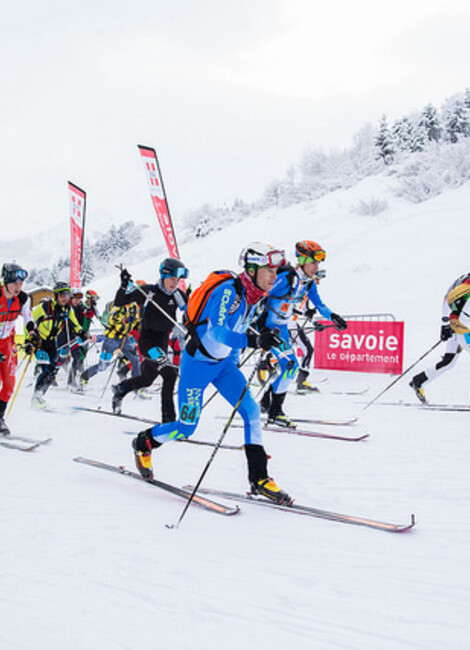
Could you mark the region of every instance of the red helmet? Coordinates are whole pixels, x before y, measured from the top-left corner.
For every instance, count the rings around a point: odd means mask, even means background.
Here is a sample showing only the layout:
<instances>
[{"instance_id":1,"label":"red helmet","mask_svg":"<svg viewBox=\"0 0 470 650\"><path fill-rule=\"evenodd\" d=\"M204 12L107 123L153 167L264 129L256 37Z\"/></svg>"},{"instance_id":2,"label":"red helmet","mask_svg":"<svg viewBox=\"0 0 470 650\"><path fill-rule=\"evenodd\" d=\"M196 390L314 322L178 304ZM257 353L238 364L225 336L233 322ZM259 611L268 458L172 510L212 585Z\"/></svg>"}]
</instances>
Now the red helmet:
<instances>
[{"instance_id":1,"label":"red helmet","mask_svg":"<svg viewBox=\"0 0 470 650\"><path fill-rule=\"evenodd\" d=\"M299 265L302 265L308 262L320 262L326 260L326 251L317 243L311 240L302 240L304 241L297 242L295 246L295 252Z\"/></svg>"},{"instance_id":2,"label":"red helmet","mask_svg":"<svg viewBox=\"0 0 470 650\"><path fill-rule=\"evenodd\" d=\"M86 299L89 299L95 302L99 300L100 298L98 294L95 290L89 289L86 293Z\"/></svg>"}]
</instances>

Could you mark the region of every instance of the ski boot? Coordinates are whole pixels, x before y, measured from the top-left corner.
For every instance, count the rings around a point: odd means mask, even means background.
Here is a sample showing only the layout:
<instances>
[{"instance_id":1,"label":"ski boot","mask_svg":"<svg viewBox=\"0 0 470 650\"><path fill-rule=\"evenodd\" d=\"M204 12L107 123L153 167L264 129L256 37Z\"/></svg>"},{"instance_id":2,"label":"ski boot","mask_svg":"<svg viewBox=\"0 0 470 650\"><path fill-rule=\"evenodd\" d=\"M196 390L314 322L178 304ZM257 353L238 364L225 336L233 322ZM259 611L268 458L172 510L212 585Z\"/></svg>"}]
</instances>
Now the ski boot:
<instances>
[{"instance_id":1,"label":"ski boot","mask_svg":"<svg viewBox=\"0 0 470 650\"><path fill-rule=\"evenodd\" d=\"M152 396L144 389L143 388L135 390L135 397L144 400L148 400L152 398Z\"/></svg>"},{"instance_id":2,"label":"ski boot","mask_svg":"<svg viewBox=\"0 0 470 650\"><path fill-rule=\"evenodd\" d=\"M1 417L0 418L0 436L7 436L11 434L11 432L8 426L5 421L3 416Z\"/></svg>"},{"instance_id":3,"label":"ski boot","mask_svg":"<svg viewBox=\"0 0 470 650\"><path fill-rule=\"evenodd\" d=\"M114 414L119 415L121 414L122 401L124 396L124 394L121 389L119 384L112 387L113 394L112 401L112 409Z\"/></svg>"},{"instance_id":4,"label":"ski boot","mask_svg":"<svg viewBox=\"0 0 470 650\"><path fill-rule=\"evenodd\" d=\"M286 428L296 428L296 423L292 420L284 413L282 407L287 393L278 393L280 394L273 393L272 398L271 405L268 414L267 424L274 424L274 425Z\"/></svg>"},{"instance_id":5,"label":"ski boot","mask_svg":"<svg viewBox=\"0 0 470 650\"><path fill-rule=\"evenodd\" d=\"M35 392L32 397L31 401L31 405L34 409L39 410L43 410L47 408L47 406L43 393L37 392Z\"/></svg>"},{"instance_id":6,"label":"ski boot","mask_svg":"<svg viewBox=\"0 0 470 650\"><path fill-rule=\"evenodd\" d=\"M255 483L251 483L251 494L262 496L280 505L285 505L289 506L293 504L293 500L287 493L280 489L272 478L267 477L267 478L260 479Z\"/></svg>"},{"instance_id":7,"label":"ski boot","mask_svg":"<svg viewBox=\"0 0 470 650\"><path fill-rule=\"evenodd\" d=\"M155 448L159 447L160 443L156 442L152 434L152 429L148 429L139 433L137 437L132 442L132 446L134 453L135 462L137 469L144 480L152 482L153 478L153 472L151 452Z\"/></svg>"},{"instance_id":8,"label":"ski boot","mask_svg":"<svg viewBox=\"0 0 470 650\"><path fill-rule=\"evenodd\" d=\"M318 388L313 386L308 382L306 381L309 373L307 371L300 369L298 374L297 381L297 393L303 394L315 392L319 392Z\"/></svg>"},{"instance_id":9,"label":"ski boot","mask_svg":"<svg viewBox=\"0 0 470 650\"><path fill-rule=\"evenodd\" d=\"M418 399L422 404L428 404L424 391L421 386L427 380L427 376L423 371L417 375L409 382L409 386L413 389Z\"/></svg>"}]
</instances>

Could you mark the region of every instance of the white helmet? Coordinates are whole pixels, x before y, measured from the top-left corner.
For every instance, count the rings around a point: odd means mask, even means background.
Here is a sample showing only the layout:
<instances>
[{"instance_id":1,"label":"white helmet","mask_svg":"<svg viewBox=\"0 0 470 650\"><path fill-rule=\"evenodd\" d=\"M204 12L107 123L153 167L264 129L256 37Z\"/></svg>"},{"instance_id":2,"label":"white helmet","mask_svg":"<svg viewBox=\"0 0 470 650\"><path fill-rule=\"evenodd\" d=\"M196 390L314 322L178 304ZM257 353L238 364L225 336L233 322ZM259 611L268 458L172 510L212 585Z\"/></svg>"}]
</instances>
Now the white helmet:
<instances>
[{"instance_id":1,"label":"white helmet","mask_svg":"<svg viewBox=\"0 0 470 650\"><path fill-rule=\"evenodd\" d=\"M239 258L239 265L246 269L250 267L255 268L266 266L273 268L280 267L286 263L285 254L285 250L277 249L267 243L257 242L250 242L241 252Z\"/></svg>"}]
</instances>

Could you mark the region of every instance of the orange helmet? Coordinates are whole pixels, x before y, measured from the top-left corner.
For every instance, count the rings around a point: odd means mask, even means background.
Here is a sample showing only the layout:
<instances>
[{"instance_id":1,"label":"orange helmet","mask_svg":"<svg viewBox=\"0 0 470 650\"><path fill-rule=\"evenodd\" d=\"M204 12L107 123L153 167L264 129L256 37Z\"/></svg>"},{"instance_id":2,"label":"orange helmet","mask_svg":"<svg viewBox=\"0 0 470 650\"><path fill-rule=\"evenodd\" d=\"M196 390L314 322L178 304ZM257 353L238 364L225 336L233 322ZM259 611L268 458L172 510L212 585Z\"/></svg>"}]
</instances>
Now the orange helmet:
<instances>
[{"instance_id":1,"label":"orange helmet","mask_svg":"<svg viewBox=\"0 0 470 650\"><path fill-rule=\"evenodd\" d=\"M299 265L302 265L308 262L320 262L326 260L326 251L317 243L311 240L302 240L304 241L297 242L295 246L295 252Z\"/></svg>"}]
</instances>

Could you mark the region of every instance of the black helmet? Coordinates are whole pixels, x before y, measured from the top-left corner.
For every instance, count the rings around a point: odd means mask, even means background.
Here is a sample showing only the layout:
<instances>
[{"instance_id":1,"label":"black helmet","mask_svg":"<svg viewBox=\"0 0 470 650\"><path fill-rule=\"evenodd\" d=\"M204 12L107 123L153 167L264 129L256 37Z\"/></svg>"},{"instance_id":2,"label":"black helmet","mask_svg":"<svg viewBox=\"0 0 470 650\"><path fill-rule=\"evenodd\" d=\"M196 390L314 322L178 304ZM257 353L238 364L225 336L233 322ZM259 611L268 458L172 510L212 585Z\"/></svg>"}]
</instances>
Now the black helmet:
<instances>
[{"instance_id":1,"label":"black helmet","mask_svg":"<svg viewBox=\"0 0 470 650\"><path fill-rule=\"evenodd\" d=\"M165 258L161 263L159 269L162 280L168 277L187 278L189 273L188 270L181 261L175 258Z\"/></svg>"},{"instance_id":2,"label":"black helmet","mask_svg":"<svg viewBox=\"0 0 470 650\"><path fill-rule=\"evenodd\" d=\"M1 274L4 284L13 283L19 280L24 281L28 276L28 272L21 267L15 263L4 263L2 269Z\"/></svg>"},{"instance_id":3,"label":"black helmet","mask_svg":"<svg viewBox=\"0 0 470 650\"><path fill-rule=\"evenodd\" d=\"M58 294L64 292L71 292L71 289L69 284L65 282L56 282L56 283L53 288L53 293Z\"/></svg>"}]
</instances>

